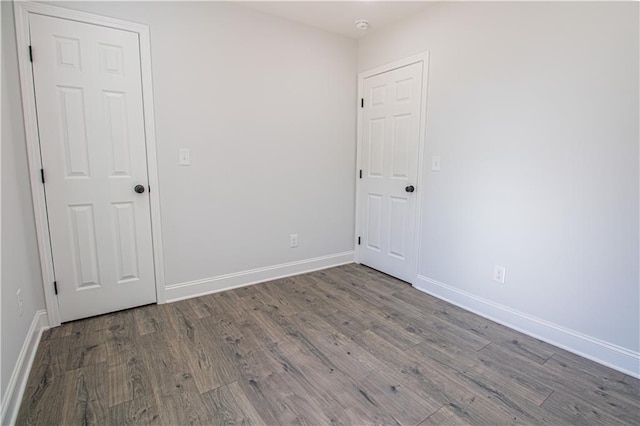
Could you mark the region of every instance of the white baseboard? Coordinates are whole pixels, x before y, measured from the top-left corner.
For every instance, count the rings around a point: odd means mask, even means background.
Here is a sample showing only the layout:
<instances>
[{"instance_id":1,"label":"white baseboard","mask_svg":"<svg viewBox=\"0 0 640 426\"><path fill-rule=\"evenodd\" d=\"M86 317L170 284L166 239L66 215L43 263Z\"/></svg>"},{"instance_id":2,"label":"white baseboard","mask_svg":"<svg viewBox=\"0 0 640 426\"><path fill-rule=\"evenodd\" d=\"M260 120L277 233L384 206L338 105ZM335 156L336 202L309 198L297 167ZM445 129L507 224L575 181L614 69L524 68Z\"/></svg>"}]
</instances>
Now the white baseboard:
<instances>
[{"instance_id":1,"label":"white baseboard","mask_svg":"<svg viewBox=\"0 0 640 426\"><path fill-rule=\"evenodd\" d=\"M166 286L166 302L173 302L212 293L224 291L272 280L328 268L354 262L354 251L340 253L260 268L199 280L170 285Z\"/></svg>"},{"instance_id":2,"label":"white baseboard","mask_svg":"<svg viewBox=\"0 0 640 426\"><path fill-rule=\"evenodd\" d=\"M578 332L518 311L429 278L419 275L413 285L418 290L451 303L464 309L523 333L627 374L634 377L640 378L640 353L619 346Z\"/></svg>"},{"instance_id":3,"label":"white baseboard","mask_svg":"<svg viewBox=\"0 0 640 426\"><path fill-rule=\"evenodd\" d=\"M47 312L44 310L39 310L35 314L24 341L6 390L2 400L2 408L0 416L0 425L12 425L15 423L25 389L27 381L37 350L41 337L43 331L49 328Z\"/></svg>"}]
</instances>

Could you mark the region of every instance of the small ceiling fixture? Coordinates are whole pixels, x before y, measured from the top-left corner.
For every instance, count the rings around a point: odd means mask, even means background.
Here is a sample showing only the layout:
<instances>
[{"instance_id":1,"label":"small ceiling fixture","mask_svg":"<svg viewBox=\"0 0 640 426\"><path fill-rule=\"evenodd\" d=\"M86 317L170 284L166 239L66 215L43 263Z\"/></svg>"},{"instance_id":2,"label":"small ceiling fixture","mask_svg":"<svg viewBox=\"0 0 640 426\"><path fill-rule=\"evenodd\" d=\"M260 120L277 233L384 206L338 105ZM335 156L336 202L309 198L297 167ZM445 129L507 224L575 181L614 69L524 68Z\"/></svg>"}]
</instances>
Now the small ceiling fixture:
<instances>
[{"instance_id":1,"label":"small ceiling fixture","mask_svg":"<svg viewBox=\"0 0 640 426\"><path fill-rule=\"evenodd\" d=\"M367 20L361 19L362 20L357 20L355 23L356 28L360 30L367 30L369 26L369 22Z\"/></svg>"}]
</instances>

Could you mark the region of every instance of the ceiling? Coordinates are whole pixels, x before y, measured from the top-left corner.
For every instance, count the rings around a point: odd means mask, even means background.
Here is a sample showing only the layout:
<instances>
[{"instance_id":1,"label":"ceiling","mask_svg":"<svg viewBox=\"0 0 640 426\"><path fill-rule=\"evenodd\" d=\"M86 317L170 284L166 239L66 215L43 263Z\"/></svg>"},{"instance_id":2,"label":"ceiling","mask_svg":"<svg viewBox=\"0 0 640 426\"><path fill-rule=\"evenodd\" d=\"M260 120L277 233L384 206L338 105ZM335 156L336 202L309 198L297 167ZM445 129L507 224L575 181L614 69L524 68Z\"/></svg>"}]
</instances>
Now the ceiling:
<instances>
[{"instance_id":1,"label":"ceiling","mask_svg":"<svg viewBox=\"0 0 640 426\"><path fill-rule=\"evenodd\" d=\"M243 2L242 4L260 11L355 39L361 38L368 33L390 25L401 20L409 17L425 9L429 3L425 1L364 1L255 1ZM369 29L365 31L355 28L355 20L365 19L369 21Z\"/></svg>"}]
</instances>

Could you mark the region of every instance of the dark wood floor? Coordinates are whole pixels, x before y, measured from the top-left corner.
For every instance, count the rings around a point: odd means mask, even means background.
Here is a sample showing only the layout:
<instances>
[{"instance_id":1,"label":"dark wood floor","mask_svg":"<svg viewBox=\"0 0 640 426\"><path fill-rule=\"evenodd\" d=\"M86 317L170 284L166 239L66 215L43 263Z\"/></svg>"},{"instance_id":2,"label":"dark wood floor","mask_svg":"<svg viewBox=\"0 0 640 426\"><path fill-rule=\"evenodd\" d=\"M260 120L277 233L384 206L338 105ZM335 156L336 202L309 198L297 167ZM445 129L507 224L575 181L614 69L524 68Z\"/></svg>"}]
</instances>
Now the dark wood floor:
<instances>
[{"instance_id":1,"label":"dark wood floor","mask_svg":"<svg viewBox=\"0 0 640 426\"><path fill-rule=\"evenodd\" d=\"M18 418L18 424L265 424L269 425L384 424L422 425L435 424L640 424L640 381L499 325L424 294L399 281L360 265L345 266L165 305L153 305L66 324L45 332L36 356Z\"/></svg>"}]
</instances>

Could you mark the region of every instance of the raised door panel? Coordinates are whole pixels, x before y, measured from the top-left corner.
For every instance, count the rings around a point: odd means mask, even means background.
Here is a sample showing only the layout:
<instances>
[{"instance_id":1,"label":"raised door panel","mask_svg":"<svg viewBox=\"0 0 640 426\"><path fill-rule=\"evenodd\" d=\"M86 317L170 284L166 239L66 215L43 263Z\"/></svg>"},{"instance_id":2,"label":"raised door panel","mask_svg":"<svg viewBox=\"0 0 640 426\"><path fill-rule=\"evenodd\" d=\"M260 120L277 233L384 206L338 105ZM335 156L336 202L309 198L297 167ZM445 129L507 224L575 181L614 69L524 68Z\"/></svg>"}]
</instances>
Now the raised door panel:
<instances>
[{"instance_id":1,"label":"raised door panel","mask_svg":"<svg viewBox=\"0 0 640 426\"><path fill-rule=\"evenodd\" d=\"M369 121L369 126L368 139L366 142L368 146L367 155L368 159L367 163L367 173L369 177L374 177L379 178L383 177L384 171L384 165L385 155L384 148L385 126L385 119L384 118L374 118Z\"/></svg>"},{"instance_id":2,"label":"raised door panel","mask_svg":"<svg viewBox=\"0 0 640 426\"><path fill-rule=\"evenodd\" d=\"M410 168L410 161L416 161L410 158L410 145L412 141L410 137L412 117L410 113L393 116L393 137L391 143L392 147L391 178L405 180L409 178Z\"/></svg>"},{"instance_id":3,"label":"raised door panel","mask_svg":"<svg viewBox=\"0 0 640 426\"><path fill-rule=\"evenodd\" d=\"M63 145L65 165L64 166L66 178L90 177L89 162L89 155L87 143L86 118L86 113L84 95L84 90L79 87L71 87L57 86L60 106L60 135Z\"/></svg>"},{"instance_id":4,"label":"raised door panel","mask_svg":"<svg viewBox=\"0 0 640 426\"><path fill-rule=\"evenodd\" d=\"M383 203L383 196L380 194L368 194L367 210L366 233L366 244L367 248L380 252L382 243L381 239L382 235L382 225Z\"/></svg>"},{"instance_id":5,"label":"raised door panel","mask_svg":"<svg viewBox=\"0 0 640 426\"><path fill-rule=\"evenodd\" d=\"M390 211L388 228L389 236L388 254L402 260L405 259L407 247L406 234L408 206L407 198L397 197L390 197L389 207Z\"/></svg>"},{"instance_id":6,"label":"raised door panel","mask_svg":"<svg viewBox=\"0 0 640 426\"><path fill-rule=\"evenodd\" d=\"M75 289L81 289L94 288L100 286L100 278L98 262L98 250L96 236L96 225L94 215L94 205L86 204L88 205L70 205L68 210L69 214L69 226L71 233L71 249L75 272Z\"/></svg>"},{"instance_id":7,"label":"raised door panel","mask_svg":"<svg viewBox=\"0 0 640 426\"><path fill-rule=\"evenodd\" d=\"M104 108L105 132L106 142L109 147L110 161L110 169L109 173L111 177L117 176L122 177L131 177L131 155L129 141L129 129L127 113L127 93L107 91L102 92Z\"/></svg>"},{"instance_id":8,"label":"raised door panel","mask_svg":"<svg viewBox=\"0 0 640 426\"><path fill-rule=\"evenodd\" d=\"M60 36L54 36L53 39L55 43L55 51L57 55L57 64L58 68L62 68L69 70L82 71L82 68L80 58L80 41L76 38L72 38Z\"/></svg>"},{"instance_id":9,"label":"raised door panel","mask_svg":"<svg viewBox=\"0 0 640 426\"><path fill-rule=\"evenodd\" d=\"M117 268L117 284L134 281L139 279L138 253L136 233L136 223L135 212L133 203L113 203L114 210L113 214L114 224L115 248Z\"/></svg>"}]
</instances>

